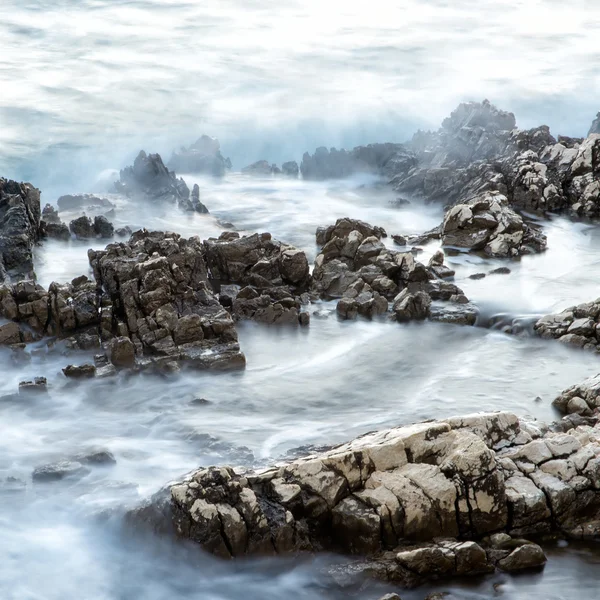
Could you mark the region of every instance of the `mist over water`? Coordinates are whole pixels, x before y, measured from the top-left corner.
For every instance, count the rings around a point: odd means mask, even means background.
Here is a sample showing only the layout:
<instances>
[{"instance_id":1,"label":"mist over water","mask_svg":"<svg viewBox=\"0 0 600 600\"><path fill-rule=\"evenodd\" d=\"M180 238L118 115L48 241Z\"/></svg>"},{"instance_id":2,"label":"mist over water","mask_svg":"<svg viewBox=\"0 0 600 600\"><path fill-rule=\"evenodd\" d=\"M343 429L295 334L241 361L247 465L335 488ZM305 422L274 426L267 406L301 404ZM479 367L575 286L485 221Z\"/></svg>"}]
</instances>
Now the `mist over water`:
<instances>
[{"instance_id":1,"label":"mist over water","mask_svg":"<svg viewBox=\"0 0 600 600\"><path fill-rule=\"evenodd\" d=\"M259 158L282 163L320 145L342 147L408 139L417 128L436 128L460 101L488 99L515 114L522 128L547 123L554 134L584 135L600 106L600 5L594 0L380 1L368 3L306 0L272 4L250 0L1 0L0 5L0 176L31 181L51 204L62 194L100 190L143 148L169 158L172 151L205 133L219 138L236 171ZM561 390L597 372L598 356L556 343L492 330L425 323L402 326L385 320L338 322L334 303L313 303L310 329L293 331L245 323L237 328L249 364L245 372L214 375L190 373L168 379L149 375L67 384L60 368L93 360L92 353L61 354L33 344L30 360L19 360L5 348L0 351L0 597L11 600L162 600L169 597L188 600L375 599L388 589L375 585L339 590L324 571L336 557L219 562L194 548L157 538L138 539L122 526L123 514L175 478L200 465L223 464L257 467L299 452L302 447L337 443L377 428L483 410L508 410L548 421L555 417L550 402ZM315 229L345 215L385 227L389 234L418 234L440 224L444 209L415 202L400 210L389 205L394 195L371 187L372 177L325 182L246 177L235 171L219 181L182 173L189 187L197 182L211 215L187 215L170 206L140 209L117 197L114 225L166 230L206 238L224 231L220 221L232 222L240 232L267 231L316 257ZM544 224L549 250L510 263L511 273L472 280L469 275L489 271L507 263L465 254L446 257L459 285L487 318L499 314L526 319L598 297L600 229L558 218ZM450 599L484 600L497 593L510 600L570 598L576 588L584 599L596 595L598 554L592 545L551 549L545 572L512 579L502 575L402 593L403 599L420 600L432 589L451 591ZM106 245L96 242L46 242L35 250L36 273L42 286L90 273L86 250ZM116 465L95 467L80 480L33 484L30 474L38 467L94 448L106 448L116 456ZM41 375L49 378L49 398L14 399L19 381ZM423 246L423 262L439 248L435 242Z\"/></svg>"}]
</instances>

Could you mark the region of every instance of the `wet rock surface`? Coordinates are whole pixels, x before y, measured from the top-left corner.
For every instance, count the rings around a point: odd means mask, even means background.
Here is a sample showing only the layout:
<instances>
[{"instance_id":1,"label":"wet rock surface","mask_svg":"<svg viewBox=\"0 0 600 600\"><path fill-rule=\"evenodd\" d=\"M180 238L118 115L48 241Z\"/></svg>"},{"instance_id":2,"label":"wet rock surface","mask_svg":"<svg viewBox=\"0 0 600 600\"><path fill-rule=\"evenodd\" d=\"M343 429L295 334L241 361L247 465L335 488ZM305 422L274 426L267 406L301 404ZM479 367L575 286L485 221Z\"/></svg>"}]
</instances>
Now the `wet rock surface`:
<instances>
[{"instance_id":1,"label":"wet rock surface","mask_svg":"<svg viewBox=\"0 0 600 600\"><path fill-rule=\"evenodd\" d=\"M544 316L537 321L534 326L535 333L545 339L556 339L563 343L595 352L600 352L600 343L596 333L597 325L600 320L600 299L570 307L558 313Z\"/></svg>"},{"instance_id":2,"label":"wet rock surface","mask_svg":"<svg viewBox=\"0 0 600 600\"><path fill-rule=\"evenodd\" d=\"M39 232L41 212L40 201L40 191L28 183L19 183L15 181L0 178L0 283L35 277L32 253L33 247L39 238Z\"/></svg>"},{"instance_id":3,"label":"wet rock surface","mask_svg":"<svg viewBox=\"0 0 600 600\"><path fill-rule=\"evenodd\" d=\"M513 414L502 412L476 414L394 428L366 434L345 444L260 471L243 471L225 467L201 468L170 487L167 512L178 536L190 539L220 557L239 557L245 555L331 550L365 557L364 573L413 586L430 579L487 573L497 569L512 572L542 567L546 560L541 548L522 537L553 532L577 539L596 534L600 496L597 457L600 452L600 426L595 422L553 430L540 423L523 421Z\"/></svg>"},{"instance_id":4,"label":"wet rock surface","mask_svg":"<svg viewBox=\"0 0 600 600\"><path fill-rule=\"evenodd\" d=\"M221 177L232 167L231 162L228 158L224 158L220 150L220 144L217 139L203 134L196 142L187 148L181 148L179 152L174 152L168 163L169 168L182 173L198 173L210 175L216 177Z\"/></svg>"}]
</instances>

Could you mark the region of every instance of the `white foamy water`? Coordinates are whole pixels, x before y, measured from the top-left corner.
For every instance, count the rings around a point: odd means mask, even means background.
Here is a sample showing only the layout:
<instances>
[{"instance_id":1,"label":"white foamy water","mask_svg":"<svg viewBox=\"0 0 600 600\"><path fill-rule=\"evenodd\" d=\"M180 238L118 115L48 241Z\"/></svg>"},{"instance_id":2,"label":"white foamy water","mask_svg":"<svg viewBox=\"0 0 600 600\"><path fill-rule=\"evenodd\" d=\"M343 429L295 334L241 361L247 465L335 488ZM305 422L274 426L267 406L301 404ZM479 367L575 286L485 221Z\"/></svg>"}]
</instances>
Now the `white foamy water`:
<instances>
[{"instance_id":1,"label":"white foamy water","mask_svg":"<svg viewBox=\"0 0 600 600\"><path fill-rule=\"evenodd\" d=\"M59 194L93 190L108 170L125 167L142 147L168 158L173 147L193 142L202 132L217 136L237 169L258 159L295 160L318 145L348 146L378 141L403 141L418 127L436 127L460 100L489 98L499 106L515 112L520 126L551 125L553 133L584 134L598 109L600 5L592 0L567 3L550 0L420 1L359 3L309 0L270 4L252 1L130 0L1 0L0 5L0 175L30 180L43 191L42 201L54 203ZM146 376L67 385L60 369L67 364L90 361L89 353L61 356L33 348L30 362L16 362L7 350L0 350L0 396L14 393L20 380L44 374L52 386L49 398L0 400L0 597L15 600L164 600L257 600L347 598L350 591L337 591L322 571L330 557L221 563L193 549L155 538L138 540L123 532L120 517L170 480L197 466L213 464L262 465L307 445L332 444L376 428L479 410L505 409L547 420L554 418L550 402L560 390L598 371L598 356L542 340L504 335L497 331L428 323L403 325L382 321L338 322L334 303L313 304L310 329L294 331L244 323L238 331L249 365L244 373L211 375L196 373L170 379ZM206 238L224 230L219 221L231 221L241 232L267 231L315 256L314 230L342 216L360 218L400 234L420 233L440 223L442 208L415 203L401 210L389 207L393 196L370 188L370 178L321 183L269 178L251 179L233 172L219 182L182 174L189 186L197 182L211 215L184 215L172 207L137 208L118 200L114 225L170 230ZM509 263L464 255L446 259L456 271L456 282L486 315L532 316L598 297L599 228L556 219L545 224L549 251ZM554 550L543 574L512 579L500 575L467 585L446 584L450 599L488 599L498 583L504 598L562 600L578 589L583 598L595 595L597 553L580 547ZM43 286L89 272L86 249L101 243L49 242L36 249L36 270ZM33 485L30 473L39 465L71 457L94 446L113 452L117 465L94 468L80 481ZM508 264L512 273L471 280L469 275ZM421 600L429 590L402 592L402 598ZM366 588L352 596L364 600L382 595ZM423 247L422 261L438 248L434 242Z\"/></svg>"}]
</instances>

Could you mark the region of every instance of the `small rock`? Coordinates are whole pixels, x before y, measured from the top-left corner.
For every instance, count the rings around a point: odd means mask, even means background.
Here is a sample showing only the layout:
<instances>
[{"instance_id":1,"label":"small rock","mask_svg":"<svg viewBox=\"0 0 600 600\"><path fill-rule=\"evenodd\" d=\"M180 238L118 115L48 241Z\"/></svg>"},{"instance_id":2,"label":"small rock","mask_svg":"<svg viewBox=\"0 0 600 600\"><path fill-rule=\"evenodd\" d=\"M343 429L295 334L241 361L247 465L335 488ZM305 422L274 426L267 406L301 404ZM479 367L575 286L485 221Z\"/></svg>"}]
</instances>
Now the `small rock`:
<instances>
[{"instance_id":1,"label":"small rock","mask_svg":"<svg viewBox=\"0 0 600 600\"><path fill-rule=\"evenodd\" d=\"M507 267L499 267L489 272L489 274L510 274L511 272L511 270Z\"/></svg>"},{"instance_id":2,"label":"small rock","mask_svg":"<svg viewBox=\"0 0 600 600\"><path fill-rule=\"evenodd\" d=\"M528 543L513 550L510 555L498 562L498 567L503 570L508 572L512 572L541 567L546 563L546 557L540 545Z\"/></svg>"},{"instance_id":3,"label":"small rock","mask_svg":"<svg viewBox=\"0 0 600 600\"><path fill-rule=\"evenodd\" d=\"M95 377L96 371L96 366L89 364L85 364L80 366L70 365L62 369L63 372L66 377L76 379L92 378Z\"/></svg>"},{"instance_id":4,"label":"small rock","mask_svg":"<svg viewBox=\"0 0 600 600\"><path fill-rule=\"evenodd\" d=\"M102 216L96 216L94 219L94 231L96 235L103 239L108 239L113 237L114 233L114 226L106 217Z\"/></svg>"},{"instance_id":5,"label":"small rock","mask_svg":"<svg viewBox=\"0 0 600 600\"><path fill-rule=\"evenodd\" d=\"M117 367L131 367L135 365L135 348L129 337L116 337L112 342L110 350L110 359L112 364Z\"/></svg>"},{"instance_id":6,"label":"small rock","mask_svg":"<svg viewBox=\"0 0 600 600\"><path fill-rule=\"evenodd\" d=\"M43 394L47 393L47 379L44 377L37 377L32 381L23 381L19 382L19 394Z\"/></svg>"},{"instance_id":7,"label":"small rock","mask_svg":"<svg viewBox=\"0 0 600 600\"><path fill-rule=\"evenodd\" d=\"M116 460L113 454L109 451L105 449L96 449L76 455L73 459L78 463L90 465L103 465L116 464Z\"/></svg>"},{"instance_id":8,"label":"small rock","mask_svg":"<svg viewBox=\"0 0 600 600\"><path fill-rule=\"evenodd\" d=\"M477 273L469 275L469 278L474 280L478 280L482 279L486 277L486 274L484 273Z\"/></svg>"},{"instance_id":9,"label":"small rock","mask_svg":"<svg viewBox=\"0 0 600 600\"><path fill-rule=\"evenodd\" d=\"M88 474L90 470L78 461L61 461L59 462L50 464L39 467L33 470L32 477L34 481L43 482L59 481L67 478L74 479L78 479Z\"/></svg>"},{"instance_id":10,"label":"small rock","mask_svg":"<svg viewBox=\"0 0 600 600\"><path fill-rule=\"evenodd\" d=\"M407 238L401 235L392 235L391 237L395 244L402 246L406 246L407 244Z\"/></svg>"},{"instance_id":11,"label":"small rock","mask_svg":"<svg viewBox=\"0 0 600 600\"><path fill-rule=\"evenodd\" d=\"M125 226L125 227L117 229L114 233L119 237L128 237L132 234L132 230L129 226Z\"/></svg>"},{"instance_id":12,"label":"small rock","mask_svg":"<svg viewBox=\"0 0 600 600\"><path fill-rule=\"evenodd\" d=\"M299 324L302 326L308 326L310 323L310 314L307 312L300 312L298 316Z\"/></svg>"},{"instance_id":13,"label":"small rock","mask_svg":"<svg viewBox=\"0 0 600 600\"><path fill-rule=\"evenodd\" d=\"M211 404L211 401L204 398L195 398L189 402L191 403L189 404L196 406L202 406Z\"/></svg>"}]
</instances>

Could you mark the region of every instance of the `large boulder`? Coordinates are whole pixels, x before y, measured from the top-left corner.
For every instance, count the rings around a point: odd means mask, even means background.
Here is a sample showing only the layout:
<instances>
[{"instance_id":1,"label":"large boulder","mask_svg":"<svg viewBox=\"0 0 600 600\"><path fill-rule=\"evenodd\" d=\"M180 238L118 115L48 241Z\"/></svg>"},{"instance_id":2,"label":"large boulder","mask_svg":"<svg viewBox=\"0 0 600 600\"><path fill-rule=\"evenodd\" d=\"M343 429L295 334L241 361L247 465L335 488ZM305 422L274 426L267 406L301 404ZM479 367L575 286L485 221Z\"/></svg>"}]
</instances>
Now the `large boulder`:
<instances>
[{"instance_id":1,"label":"large boulder","mask_svg":"<svg viewBox=\"0 0 600 600\"><path fill-rule=\"evenodd\" d=\"M366 557L367 572L408 584L449 576L482 574L497 569L512 572L544 566L544 551L522 538L527 535L556 532L576 538L596 535L600 500L600 424L581 425L566 432L525 421L508 412L475 414L404 426L366 434L339 446L255 472L222 467L201 468L170 486L169 510L160 510L161 518L170 520L177 535L195 542L209 552L226 558L257 554L328 550ZM360 570L360 560L352 567Z\"/></svg>"},{"instance_id":2,"label":"large boulder","mask_svg":"<svg viewBox=\"0 0 600 600\"><path fill-rule=\"evenodd\" d=\"M174 152L168 164L170 168L176 171L186 173L200 173L210 175L217 177L221 177L225 174L226 170L231 169L231 162L228 158L224 158L220 151L220 144L218 140L203 134L197 141L188 148L182 147L179 152Z\"/></svg>"},{"instance_id":3,"label":"large boulder","mask_svg":"<svg viewBox=\"0 0 600 600\"><path fill-rule=\"evenodd\" d=\"M482 250L487 256L498 257L511 257L543 251L546 247L546 236L534 227L526 223L521 216L511 209L505 196L496 192L487 192L466 203L456 205L449 210L444 219L441 233L443 245L475 251Z\"/></svg>"},{"instance_id":4,"label":"large boulder","mask_svg":"<svg viewBox=\"0 0 600 600\"><path fill-rule=\"evenodd\" d=\"M15 181L0 178L0 283L35 278L32 250L39 237L41 211L40 200L40 191L28 183L19 183Z\"/></svg>"}]
</instances>

